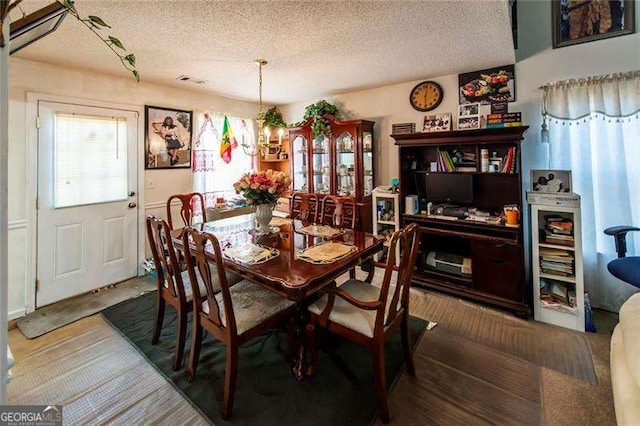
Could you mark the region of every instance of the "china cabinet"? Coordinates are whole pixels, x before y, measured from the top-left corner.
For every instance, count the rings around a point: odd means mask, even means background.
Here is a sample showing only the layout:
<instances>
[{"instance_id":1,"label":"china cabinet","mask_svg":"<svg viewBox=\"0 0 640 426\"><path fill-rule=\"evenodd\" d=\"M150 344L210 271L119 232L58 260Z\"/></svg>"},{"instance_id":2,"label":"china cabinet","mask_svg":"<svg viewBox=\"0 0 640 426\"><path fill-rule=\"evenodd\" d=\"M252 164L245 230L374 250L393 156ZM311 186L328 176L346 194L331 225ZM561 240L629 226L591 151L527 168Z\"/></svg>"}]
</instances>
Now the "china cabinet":
<instances>
[{"instance_id":1,"label":"china cabinet","mask_svg":"<svg viewBox=\"0 0 640 426\"><path fill-rule=\"evenodd\" d=\"M331 130L331 135L314 136L311 119L300 126L289 129L291 175L293 182L293 192L312 192L323 195L353 196L358 206L360 223L363 229L371 230L371 195L375 181L375 174L373 156L373 130L374 122L363 120L338 121L333 116L325 116Z\"/></svg>"}]
</instances>

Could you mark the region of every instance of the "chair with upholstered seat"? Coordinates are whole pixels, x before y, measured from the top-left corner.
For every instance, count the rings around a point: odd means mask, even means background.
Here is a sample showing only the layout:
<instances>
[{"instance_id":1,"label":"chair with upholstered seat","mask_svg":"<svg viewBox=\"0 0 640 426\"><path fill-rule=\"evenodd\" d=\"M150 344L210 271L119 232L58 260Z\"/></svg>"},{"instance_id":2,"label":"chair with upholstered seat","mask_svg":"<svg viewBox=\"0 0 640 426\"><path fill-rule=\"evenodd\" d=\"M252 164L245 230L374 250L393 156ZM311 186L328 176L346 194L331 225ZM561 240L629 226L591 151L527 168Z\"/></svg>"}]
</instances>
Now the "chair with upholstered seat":
<instances>
[{"instance_id":1,"label":"chair with upholstered seat","mask_svg":"<svg viewBox=\"0 0 640 426\"><path fill-rule=\"evenodd\" d=\"M340 228L355 229L357 224L357 206L353 197L345 196L337 196L327 195L322 199L320 213L317 220L318 224L328 225Z\"/></svg>"},{"instance_id":2,"label":"chair with upholstered seat","mask_svg":"<svg viewBox=\"0 0 640 426\"><path fill-rule=\"evenodd\" d=\"M409 293L419 242L416 224L412 224L395 232L390 239L386 263L373 262L373 266L384 268L384 277L380 287L365 281L351 279L339 287L332 287L326 290L326 294L309 306L310 321L307 326L307 335L309 339L312 353L310 371L314 372L317 359L315 327L319 326L369 348L373 351L373 374L380 418L385 424L390 421L387 399L384 343L400 328L405 361L408 374L415 375L414 363L409 341ZM396 262L396 248L399 243L400 255ZM395 274L396 278L395 286L391 280Z\"/></svg>"},{"instance_id":3,"label":"chair with upholstered seat","mask_svg":"<svg viewBox=\"0 0 640 426\"><path fill-rule=\"evenodd\" d=\"M175 250L171 239L170 228L166 221L149 215L146 222L148 239L157 273L157 285L156 320L151 342L154 345L158 343L163 323L165 307L167 303L177 311L177 338L173 367L174 371L180 368L185 345L187 321L187 315L192 309L192 288L188 272L182 268L178 254ZM234 274L227 274L227 281L232 285L242 280ZM197 280L198 286L203 287L203 283L201 279Z\"/></svg>"},{"instance_id":4,"label":"chair with upholstered seat","mask_svg":"<svg viewBox=\"0 0 640 426\"><path fill-rule=\"evenodd\" d=\"M167 219L170 229L174 229L174 223L172 219L172 206L175 200L180 201L180 217L182 218L183 226L192 226L194 215L198 210L193 206L197 204L202 214L202 222L206 222L206 209L203 195L201 193L193 192L194 193L182 194L175 194L169 197L166 204Z\"/></svg>"},{"instance_id":5,"label":"chair with upholstered seat","mask_svg":"<svg viewBox=\"0 0 640 426\"><path fill-rule=\"evenodd\" d=\"M318 217L320 204L320 199L316 194L312 193L297 192L292 195L290 207L290 217L294 219L298 219L302 221L315 223Z\"/></svg>"},{"instance_id":6,"label":"chair with upholstered seat","mask_svg":"<svg viewBox=\"0 0 640 426\"><path fill-rule=\"evenodd\" d=\"M167 303L177 311L177 338L173 366L174 370L180 369L186 337L187 315L191 310L192 289L187 271L182 271L178 260L178 256L171 241L170 228L166 221L149 215L146 222L148 239L151 249L157 276L157 283L156 320L151 342L154 345L158 343L163 322L165 307Z\"/></svg>"},{"instance_id":7,"label":"chair with upholstered seat","mask_svg":"<svg viewBox=\"0 0 640 426\"><path fill-rule=\"evenodd\" d=\"M605 229L605 234L614 236L615 240L615 245L618 258L613 260L608 263L607 267L610 273L617 278L634 286L640 288L640 256L626 256L627 247L626 242L626 233L633 231L640 231L640 228L629 226L616 226Z\"/></svg>"},{"instance_id":8,"label":"chair with upholstered seat","mask_svg":"<svg viewBox=\"0 0 640 426\"><path fill-rule=\"evenodd\" d=\"M186 256L188 271L193 283L197 273L204 283L204 290L193 284L193 327L190 358L188 368L188 380L192 381L196 374L204 330L209 331L213 336L226 345L226 363L224 385L224 399L221 409L221 418L226 419L231 416L233 406L238 365L238 349L240 345L287 320L293 314L295 307L294 303L252 282L244 280L231 287L228 285L219 242L213 234L204 233L190 227L185 230L183 237L185 246L191 244L192 249L191 256ZM221 291L217 292L213 286L216 277ZM212 273L217 269L217 277Z\"/></svg>"}]
</instances>

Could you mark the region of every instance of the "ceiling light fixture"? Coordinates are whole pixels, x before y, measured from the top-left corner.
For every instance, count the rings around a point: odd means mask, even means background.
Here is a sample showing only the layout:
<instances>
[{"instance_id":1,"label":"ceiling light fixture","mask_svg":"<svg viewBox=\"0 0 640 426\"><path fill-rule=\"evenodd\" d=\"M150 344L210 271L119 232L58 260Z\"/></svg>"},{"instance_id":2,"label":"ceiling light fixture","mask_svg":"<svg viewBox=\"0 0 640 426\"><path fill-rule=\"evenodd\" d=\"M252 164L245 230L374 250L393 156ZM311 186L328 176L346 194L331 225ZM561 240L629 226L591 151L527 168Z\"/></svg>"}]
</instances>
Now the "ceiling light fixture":
<instances>
[{"instance_id":1,"label":"ceiling light fixture","mask_svg":"<svg viewBox=\"0 0 640 426\"><path fill-rule=\"evenodd\" d=\"M268 126L264 126L265 120L263 109L262 92L262 69L268 62L264 59L257 59L253 62L259 66L259 111L256 121L258 125L258 132L257 143L248 143L243 140L241 145L246 155L255 156L261 154L265 156L266 152L276 156L280 152L281 146L281 141L283 132L279 132L279 139L277 144L270 144L269 139L271 135L271 131Z\"/></svg>"},{"instance_id":2,"label":"ceiling light fixture","mask_svg":"<svg viewBox=\"0 0 640 426\"><path fill-rule=\"evenodd\" d=\"M9 41L10 55L15 53L25 47L56 30L68 12L67 8L59 2L55 2L26 16L10 24L10 32Z\"/></svg>"}]
</instances>

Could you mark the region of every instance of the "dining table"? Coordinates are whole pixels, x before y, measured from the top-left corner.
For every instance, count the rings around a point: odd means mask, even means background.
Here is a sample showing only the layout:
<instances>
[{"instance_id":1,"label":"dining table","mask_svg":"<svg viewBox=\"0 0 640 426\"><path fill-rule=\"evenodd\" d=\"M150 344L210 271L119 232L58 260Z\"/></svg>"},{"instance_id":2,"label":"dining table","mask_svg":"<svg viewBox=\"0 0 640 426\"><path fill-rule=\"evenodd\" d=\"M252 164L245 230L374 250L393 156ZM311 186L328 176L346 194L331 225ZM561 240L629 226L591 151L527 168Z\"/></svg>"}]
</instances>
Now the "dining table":
<instances>
[{"instance_id":1,"label":"dining table","mask_svg":"<svg viewBox=\"0 0 640 426\"><path fill-rule=\"evenodd\" d=\"M294 321L298 335L294 360L294 375L300 380L305 376L304 355L304 340L301 335L306 323L306 309L308 301L316 295L324 288L334 283L336 279L382 249L384 239L360 230L330 228L295 219L281 218L274 218L271 223L269 234L259 235L256 231L255 213L192 225L195 229L215 235L223 251L223 260L225 269L297 303L297 313ZM320 262L314 262L305 257L304 253L314 247L326 244L335 244L346 249L346 253L335 260ZM234 248L255 247L255 246L270 250L275 254L265 261L257 262L246 262L224 254L232 252ZM184 228L178 228L171 231L172 241L176 249L186 254L186 249L183 245L182 235Z\"/></svg>"}]
</instances>

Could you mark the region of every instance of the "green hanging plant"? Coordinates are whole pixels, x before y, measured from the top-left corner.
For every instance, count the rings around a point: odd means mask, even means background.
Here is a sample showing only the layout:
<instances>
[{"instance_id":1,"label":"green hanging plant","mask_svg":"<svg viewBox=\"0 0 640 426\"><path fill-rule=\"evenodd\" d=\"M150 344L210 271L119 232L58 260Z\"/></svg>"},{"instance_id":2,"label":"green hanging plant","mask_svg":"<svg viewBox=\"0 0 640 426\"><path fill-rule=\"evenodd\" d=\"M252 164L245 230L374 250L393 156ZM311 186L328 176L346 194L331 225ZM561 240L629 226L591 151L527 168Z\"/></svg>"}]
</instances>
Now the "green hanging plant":
<instances>
[{"instance_id":1,"label":"green hanging plant","mask_svg":"<svg viewBox=\"0 0 640 426\"><path fill-rule=\"evenodd\" d=\"M73 0L55 0L60 4L73 16L84 25L104 42L110 50L117 55L125 69L131 72L136 81L140 81L140 76L136 68L136 59L134 53L128 53L121 41L117 38L111 35L104 37L99 31L105 28L111 28L103 19L97 16L90 15L86 17L82 17L77 10ZM5 41L2 35L2 27L10 11L19 5L24 0L3 0L0 4L0 48L5 48Z\"/></svg>"},{"instance_id":2,"label":"green hanging plant","mask_svg":"<svg viewBox=\"0 0 640 426\"><path fill-rule=\"evenodd\" d=\"M283 128L287 127L287 125L283 118L282 114L276 106L275 106L266 111L263 116L265 121L263 125L273 128L278 128L282 127Z\"/></svg>"},{"instance_id":3,"label":"green hanging plant","mask_svg":"<svg viewBox=\"0 0 640 426\"><path fill-rule=\"evenodd\" d=\"M313 104L306 106L305 109L302 122L295 124L298 126L304 124L307 120L312 119L311 127L314 138L318 138L324 135L328 137L332 136L331 129L328 120L323 116L327 115L331 115L340 120L338 108L336 105L331 104L324 100L321 100Z\"/></svg>"}]
</instances>

